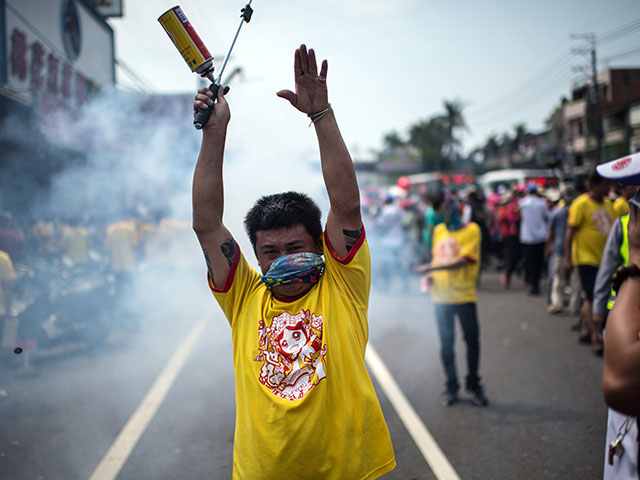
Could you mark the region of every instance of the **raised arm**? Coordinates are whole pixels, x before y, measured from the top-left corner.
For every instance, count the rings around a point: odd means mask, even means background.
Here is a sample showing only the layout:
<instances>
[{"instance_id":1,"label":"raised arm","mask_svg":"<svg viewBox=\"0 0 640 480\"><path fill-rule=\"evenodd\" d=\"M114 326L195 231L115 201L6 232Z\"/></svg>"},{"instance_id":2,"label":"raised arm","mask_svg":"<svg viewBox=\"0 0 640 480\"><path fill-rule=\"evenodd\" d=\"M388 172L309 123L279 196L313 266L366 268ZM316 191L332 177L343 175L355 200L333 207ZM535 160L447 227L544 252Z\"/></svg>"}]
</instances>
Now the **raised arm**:
<instances>
[{"instance_id":1,"label":"raised arm","mask_svg":"<svg viewBox=\"0 0 640 480\"><path fill-rule=\"evenodd\" d=\"M334 252L342 258L346 257L362 232L359 190L352 161L337 124L334 112L329 106L326 80L328 68L327 60L323 60L319 74L314 50L302 45L295 52L294 65L295 93L289 90L280 90L277 95L288 100L296 108L312 118L318 139L323 175L330 203L330 209L328 214L326 230Z\"/></svg>"},{"instance_id":2,"label":"raised arm","mask_svg":"<svg viewBox=\"0 0 640 480\"><path fill-rule=\"evenodd\" d=\"M223 89L219 88L217 99L210 118L202 130L202 143L194 174L192 194L193 208L193 228L202 247L209 275L216 289L223 287L236 253L237 244L223 223L224 198L223 185L223 160L227 128L230 118L229 107L223 95ZM195 98L194 112L214 103L210 89L201 88Z\"/></svg>"}]
</instances>

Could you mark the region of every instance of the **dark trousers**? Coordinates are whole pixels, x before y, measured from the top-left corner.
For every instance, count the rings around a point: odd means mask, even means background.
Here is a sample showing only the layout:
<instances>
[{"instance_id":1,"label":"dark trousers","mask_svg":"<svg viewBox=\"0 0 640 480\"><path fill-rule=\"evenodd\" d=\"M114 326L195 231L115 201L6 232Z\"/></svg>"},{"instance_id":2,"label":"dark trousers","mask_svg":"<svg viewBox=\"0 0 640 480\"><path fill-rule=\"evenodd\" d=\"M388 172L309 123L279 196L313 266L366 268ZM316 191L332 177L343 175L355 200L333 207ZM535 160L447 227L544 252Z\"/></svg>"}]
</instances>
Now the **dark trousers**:
<instances>
[{"instance_id":1,"label":"dark trousers","mask_svg":"<svg viewBox=\"0 0 640 480\"><path fill-rule=\"evenodd\" d=\"M505 275L510 279L511 275L517 270L521 252L521 246L518 234L504 237Z\"/></svg>"},{"instance_id":2,"label":"dark trousers","mask_svg":"<svg viewBox=\"0 0 640 480\"><path fill-rule=\"evenodd\" d=\"M441 346L441 358L446 377L446 389L451 392L457 392L459 388L454 349L455 337L455 316L459 319L467 349L467 366L468 374L466 378L466 388L473 388L479 385L480 380L478 373L480 348L479 347L479 326L477 318L476 303L465 303L463 304L434 304Z\"/></svg>"},{"instance_id":3,"label":"dark trousers","mask_svg":"<svg viewBox=\"0 0 640 480\"><path fill-rule=\"evenodd\" d=\"M542 271L544 264L544 260L545 242L532 244L523 244L523 247L525 259L525 277L529 284L532 292L538 293Z\"/></svg>"}]
</instances>

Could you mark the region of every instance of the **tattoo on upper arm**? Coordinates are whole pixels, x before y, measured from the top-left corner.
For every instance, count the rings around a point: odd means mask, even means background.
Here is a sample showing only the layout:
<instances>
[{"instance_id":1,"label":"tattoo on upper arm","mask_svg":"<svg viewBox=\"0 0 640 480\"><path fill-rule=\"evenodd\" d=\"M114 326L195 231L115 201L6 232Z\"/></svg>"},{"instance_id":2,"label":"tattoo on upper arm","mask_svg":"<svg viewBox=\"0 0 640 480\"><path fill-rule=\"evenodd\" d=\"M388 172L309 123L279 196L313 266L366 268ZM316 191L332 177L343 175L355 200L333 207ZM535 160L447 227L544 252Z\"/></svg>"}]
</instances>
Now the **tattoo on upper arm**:
<instances>
[{"instance_id":1,"label":"tattoo on upper arm","mask_svg":"<svg viewBox=\"0 0 640 480\"><path fill-rule=\"evenodd\" d=\"M212 283L215 285L213 272L207 250L203 247L203 251L208 272Z\"/></svg>"},{"instance_id":2,"label":"tattoo on upper arm","mask_svg":"<svg viewBox=\"0 0 640 480\"><path fill-rule=\"evenodd\" d=\"M228 265L231 267L235 258L237 246L235 241L231 238L226 241L222 243L220 247L223 254L227 260Z\"/></svg>"},{"instance_id":3,"label":"tattoo on upper arm","mask_svg":"<svg viewBox=\"0 0 640 480\"><path fill-rule=\"evenodd\" d=\"M343 229L343 233L345 238L347 252L350 252L353 247L361 236L363 231L363 227L359 228L361 229L355 230L349 230Z\"/></svg>"}]
</instances>

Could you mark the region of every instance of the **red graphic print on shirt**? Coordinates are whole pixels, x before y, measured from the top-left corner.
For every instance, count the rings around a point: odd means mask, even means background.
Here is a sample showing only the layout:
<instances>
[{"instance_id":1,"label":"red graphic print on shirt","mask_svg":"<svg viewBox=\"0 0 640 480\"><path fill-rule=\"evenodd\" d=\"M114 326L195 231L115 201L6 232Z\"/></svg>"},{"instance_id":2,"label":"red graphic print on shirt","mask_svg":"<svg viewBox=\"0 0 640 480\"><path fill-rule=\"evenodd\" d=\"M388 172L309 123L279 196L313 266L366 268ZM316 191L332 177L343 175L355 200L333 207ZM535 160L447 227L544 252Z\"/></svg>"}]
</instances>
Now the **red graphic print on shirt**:
<instances>
[{"instance_id":1,"label":"red graphic print on shirt","mask_svg":"<svg viewBox=\"0 0 640 480\"><path fill-rule=\"evenodd\" d=\"M592 220L596 228L603 234L608 235L612 223L612 219L607 211L603 209L600 209L592 214Z\"/></svg>"},{"instance_id":2,"label":"red graphic print on shirt","mask_svg":"<svg viewBox=\"0 0 640 480\"><path fill-rule=\"evenodd\" d=\"M434 265L444 265L452 263L460 259L461 257L461 248L460 246L453 237L447 237L437 243L434 252Z\"/></svg>"},{"instance_id":3,"label":"red graphic print on shirt","mask_svg":"<svg viewBox=\"0 0 640 480\"><path fill-rule=\"evenodd\" d=\"M274 395L292 401L302 399L307 392L325 378L324 359L327 352L326 345L322 346L322 338L323 320L322 315L317 316L306 309L295 315L285 312L274 317L268 327L263 319L259 323L259 348L260 352L255 361L263 362L259 378L260 383L269 388Z\"/></svg>"}]
</instances>

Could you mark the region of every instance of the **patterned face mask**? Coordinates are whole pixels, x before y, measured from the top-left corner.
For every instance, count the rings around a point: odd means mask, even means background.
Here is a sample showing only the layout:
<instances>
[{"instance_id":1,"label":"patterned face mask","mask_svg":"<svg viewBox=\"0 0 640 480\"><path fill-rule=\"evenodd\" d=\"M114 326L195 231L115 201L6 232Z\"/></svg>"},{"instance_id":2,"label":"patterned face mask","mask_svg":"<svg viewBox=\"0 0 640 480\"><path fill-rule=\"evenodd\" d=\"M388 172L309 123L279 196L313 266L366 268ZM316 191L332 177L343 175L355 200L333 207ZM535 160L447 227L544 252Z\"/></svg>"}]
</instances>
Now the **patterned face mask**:
<instances>
[{"instance_id":1,"label":"patterned face mask","mask_svg":"<svg viewBox=\"0 0 640 480\"><path fill-rule=\"evenodd\" d=\"M324 270L325 263L323 257L317 254L306 252L281 256L273 262L265 275L260 276L261 279L269 289L279 285L290 283L317 283Z\"/></svg>"},{"instance_id":2,"label":"patterned face mask","mask_svg":"<svg viewBox=\"0 0 640 480\"><path fill-rule=\"evenodd\" d=\"M440 211L441 217L446 226L449 231L458 230L462 225L460 209L458 202L451 198L447 198L441 207Z\"/></svg>"}]
</instances>

